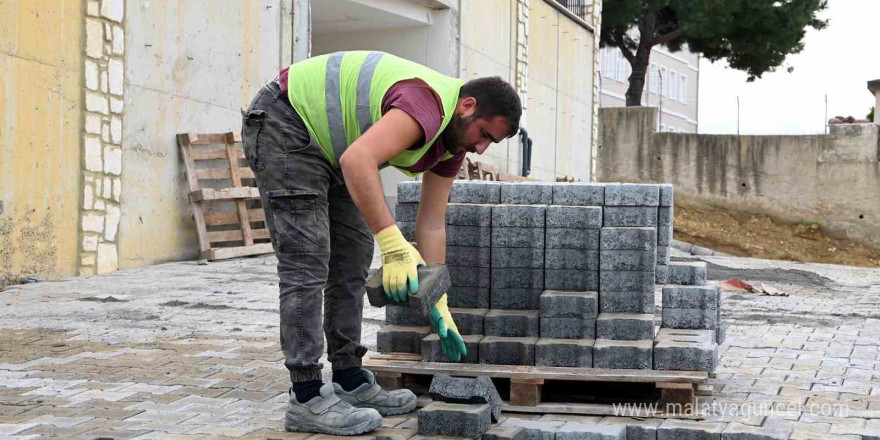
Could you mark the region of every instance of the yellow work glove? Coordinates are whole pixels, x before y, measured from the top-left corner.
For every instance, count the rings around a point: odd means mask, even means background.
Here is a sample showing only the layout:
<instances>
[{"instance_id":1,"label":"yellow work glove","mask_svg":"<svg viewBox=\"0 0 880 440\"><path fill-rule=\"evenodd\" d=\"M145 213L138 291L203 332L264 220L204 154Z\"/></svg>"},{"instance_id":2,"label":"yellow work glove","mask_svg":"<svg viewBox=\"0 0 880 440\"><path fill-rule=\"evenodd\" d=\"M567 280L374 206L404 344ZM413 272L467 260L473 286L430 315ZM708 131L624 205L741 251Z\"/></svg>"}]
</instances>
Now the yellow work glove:
<instances>
[{"instance_id":1,"label":"yellow work glove","mask_svg":"<svg viewBox=\"0 0 880 440\"><path fill-rule=\"evenodd\" d=\"M466 347L456 325L453 320L447 305L447 294L444 293L440 299L429 312L429 320L433 330L437 333L441 341L442 350L449 360L455 362L459 362L463 356L467 355Z\"/></svg>"},{"instance_id":2,"label":"yellow work glove","mask_svg":"<svg viewBox=\"0 0 880 440\"><path fill-rule=\"evenodd\" d=\"M393 225L382 230L376 234L376 239L382 253L383 275L383 288L389 299L398 302L403 302L407 299L408 290L413 293L418 293L418 278L417 267L425 263L417 250L405 239L397 226Z\"/></svg>"}]
</instances>

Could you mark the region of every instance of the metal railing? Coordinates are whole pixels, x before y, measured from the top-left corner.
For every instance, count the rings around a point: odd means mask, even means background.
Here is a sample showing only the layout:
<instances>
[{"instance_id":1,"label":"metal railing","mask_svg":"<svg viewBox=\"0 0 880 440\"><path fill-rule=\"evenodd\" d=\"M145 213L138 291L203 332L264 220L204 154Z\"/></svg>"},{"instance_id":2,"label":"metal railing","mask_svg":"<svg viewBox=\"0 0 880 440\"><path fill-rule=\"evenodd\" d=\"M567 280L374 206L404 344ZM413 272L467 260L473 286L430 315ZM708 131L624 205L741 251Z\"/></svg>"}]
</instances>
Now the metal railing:
<instances>
[{"instance_id":1,"label":"metal railing","mask_svg":"<svg viewBox=\"0 0 880 440\"><path fill-rule=\"evenodd\" d=\"M564 7L583 20L589 23L589 16L591 12L590 8L594 2L591 0L553 0L557 3Z\"/></svg>"}]
</instances>

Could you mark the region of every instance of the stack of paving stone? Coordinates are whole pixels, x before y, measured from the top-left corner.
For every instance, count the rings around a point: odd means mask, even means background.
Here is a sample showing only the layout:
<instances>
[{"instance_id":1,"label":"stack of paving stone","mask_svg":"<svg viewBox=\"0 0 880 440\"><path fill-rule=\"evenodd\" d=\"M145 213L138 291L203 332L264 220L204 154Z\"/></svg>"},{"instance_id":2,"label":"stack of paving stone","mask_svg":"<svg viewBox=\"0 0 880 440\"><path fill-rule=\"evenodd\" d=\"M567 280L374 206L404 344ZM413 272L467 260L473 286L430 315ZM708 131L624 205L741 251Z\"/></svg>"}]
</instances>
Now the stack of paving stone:
<instances>
[{"instance_id":1,"label":"stack of paving stone","mask_svg":"<svg viewBox=\"0 0 880 440\"><path fill-rule=\"evenodd\" d=\"M654 296L658 211L660 192L658 185L621 184L606 186L603 210L603 224L600 235L600 250L599 315L597 319L597 338L594 348L594 368L652 369L654 329Z\"/></svg>"},{"instance_id":2,"label":"stack of paving stone","mask_svg":"<svg viewBox=\"0 0 880 440\"><path fill-rule=\"evenodd\" d=\"M667 284L662 287L662 316L661 329L656 338L654 349L654 369L667 370L713 371L717 363L718 355L718 345L724 340L724 330L721 324L721 286L707 286L707 268L705 262L673 262L668 265Z\"/></svg>"},{"instance_id":3,"label":"stack of paving stone","mask_svg":"<svg viewBox=\"0 0 880 440\"><path fill-rule=\"evenodd\" d=\"M444 436L476 439L485 438L492 424L500 421L502 401L491 379L487 377L467 378L453 377L439 373L433 379L430 386L429 393L433 401L420 410L418 414L418 433L422 436ZM512 432L510 438L521 438L520 432ZM490 433L490 439L499 435Z\"/></svg>"},{"instance_id":4,"label":"stack of paving stone","mask_svg":"<svg viewBox=\"0 0 880 440\"><path fill-rule=\"evenodd\" d=\"M450 309L469 351L463 362L515 365L712 371L717 358L717 345L724 337L720 322L720 289L706 286L706 263L669 262L672 229L673 191L672 185L593 183L505 183L456 180L452 187L447 213L447 261L453 286L448 290ZM386 328L379 334L379 351L421 353L424 361L445 362L438 336L431 334L425 318L398 306L386 310ZM406 237L414 241L414 230L421 190L420 182L404 182L398 185L397 222ZM663 284L662 331L654 336L654 293L656 284Z\"/></svg>"}]
</instances>

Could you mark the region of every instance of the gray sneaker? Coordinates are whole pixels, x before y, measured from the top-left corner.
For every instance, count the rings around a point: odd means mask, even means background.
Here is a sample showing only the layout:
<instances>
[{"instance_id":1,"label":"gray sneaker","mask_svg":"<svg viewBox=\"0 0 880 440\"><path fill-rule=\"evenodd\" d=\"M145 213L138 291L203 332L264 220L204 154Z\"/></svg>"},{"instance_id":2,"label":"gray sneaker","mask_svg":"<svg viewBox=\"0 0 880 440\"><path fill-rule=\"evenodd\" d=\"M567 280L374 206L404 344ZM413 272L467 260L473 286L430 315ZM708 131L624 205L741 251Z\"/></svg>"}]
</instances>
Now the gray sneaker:
<instances>
[{"instance_id":1,"label":"gray sneaker","mask_svg":"<svg viewBox=\"0 0 880 440\"><path fill-rule=\"evenodd\" d=\"M321 433L333 435L358 435L378 428L382 423L382 417L376 410L368 408L356 408L336 396L332 383L327 382L320 389L320 395L304 403L299 403L291 390L288 408L285 417L285 430L292 432L302 432Z\"/></svg>"},{"instance_id":2,"label":"gray sneaker","mask_svg":"<svg viewBox=\"0 0 880 440\"><path fill-rule=\"evenodd\" d=\"M418 400L412 391L405 389L389 391L382 390L380 386L376 383L374 375L371 371L364 369L362 370L367 381L368 382L351 391L345 391L338 383L333 383L334 389L339 398L358 408L371 408L376 410L383 416L403 414L408 413L414 410Z\"/></svg>"}]
</instances>

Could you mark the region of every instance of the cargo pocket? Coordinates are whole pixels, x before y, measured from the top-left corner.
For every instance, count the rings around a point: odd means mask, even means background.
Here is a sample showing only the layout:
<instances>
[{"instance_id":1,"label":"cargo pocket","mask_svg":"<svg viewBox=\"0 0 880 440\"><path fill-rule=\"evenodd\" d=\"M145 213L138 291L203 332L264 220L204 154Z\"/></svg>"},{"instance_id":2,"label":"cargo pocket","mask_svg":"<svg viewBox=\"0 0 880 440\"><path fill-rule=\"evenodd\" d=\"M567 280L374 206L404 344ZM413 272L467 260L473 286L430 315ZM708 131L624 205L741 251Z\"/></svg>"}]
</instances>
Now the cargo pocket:
<instances>
[{"instance_id":1,"label":"cargo pocket","mask_svg":"<svg viewBox=\"0 0 880 440\"><path fill-rule=\"evenodd\" d=\"M318 253L329 253L329 226L323 213L323 202L318 199L317 194L305 191L285 190L267 191L267 197L271 206L277 246L282 253L301 253L305 254Z\"/></svg>"},{"instance_id":2,"label":"cargo pocket","mask_svg":"<svg viewBox=\"0 0 880 440\"><path fill-rule=\"evenodd\" d=\"M265 125L266 116L266 112L262 110L242 110L243 121L242 126L242 141L244 153L250 168L256 172L261 171L265 169L265 164L260 155L260 136Z\"/></svg>"}]
</instances>

